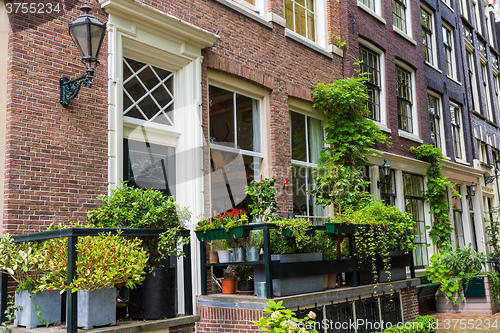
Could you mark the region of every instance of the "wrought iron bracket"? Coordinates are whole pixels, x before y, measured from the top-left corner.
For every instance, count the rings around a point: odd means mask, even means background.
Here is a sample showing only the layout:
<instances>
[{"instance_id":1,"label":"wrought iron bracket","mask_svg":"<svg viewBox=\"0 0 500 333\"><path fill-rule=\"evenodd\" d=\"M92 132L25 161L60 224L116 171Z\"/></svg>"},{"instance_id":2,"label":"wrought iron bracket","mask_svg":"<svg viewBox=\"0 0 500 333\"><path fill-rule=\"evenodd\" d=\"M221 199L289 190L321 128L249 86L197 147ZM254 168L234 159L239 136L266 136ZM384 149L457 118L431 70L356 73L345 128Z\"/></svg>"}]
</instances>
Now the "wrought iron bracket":
<instances>
[{"instance_id":1,"label":"wrought iron bracket","mask_svg":"<svg viewBox=\"0 0 500 333\"><path fill-rule=\"evenodd\" d=\"M486 185L490 183L493 183L495 179L496 179L500 176L496 175L492 176L488 176L484 175L485 186Z\"/></svg>"},{"instance_id":2,"label":"wrought iron bracket","mask_svg":"<svg viewBox=\"0 0 500 333\"><path fill-rule=\"evenodd\" d=\"M60 87L60 102L63 107L67 107L72 99L74 99L78 94L82 85L91 88L92 84L92 81L94 77L94 70L88 70L85 74L75 79L71 79L71 80L66 77L62 77L59 79Z\"/></svg>"}]
</instances>

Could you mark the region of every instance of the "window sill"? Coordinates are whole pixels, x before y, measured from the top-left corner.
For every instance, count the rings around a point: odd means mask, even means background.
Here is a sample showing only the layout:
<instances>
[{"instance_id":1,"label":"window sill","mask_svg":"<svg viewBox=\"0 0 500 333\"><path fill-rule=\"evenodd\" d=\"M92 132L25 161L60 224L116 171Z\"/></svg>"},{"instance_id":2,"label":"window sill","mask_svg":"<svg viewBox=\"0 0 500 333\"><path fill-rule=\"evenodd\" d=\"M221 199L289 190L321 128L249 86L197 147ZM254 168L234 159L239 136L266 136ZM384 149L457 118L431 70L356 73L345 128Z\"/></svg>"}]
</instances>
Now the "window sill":
<instances>
[{"instance_id":1,"label":"window sill","mask_svg":"<svg viewBox=\"0 0 500 333\"><path fill-rule=\"evenodd\" d=\"M409 35L402 31L400 29L393 25L393 28L394 32L395 32L411 43L415 45L417 45L416 41Z\"/></svg>"},{"instance_id":2,"label":"window sill","mask_svg":"<svg viewBox=\"0 0 500 333\"><path fill-rule=\"evenodd\" d=\"M407 132L403 130L398 130L398 133L400 137L416 142L422 144L423 142L417 135Z\"/></svg>"},{"instance_id":3,"label":"window sill","mask_svg":"<svg viewBox=\"0 0 500 333\"><path fill-rule=\"evenodd\" d=\"M466 161L461 159L455 158L455 162L463 165L470 166L470 163Z\"/></svg>"},{"instance_id":4,"label":"window sill","mask_svg":"<svg viewBox=\"0 0 500 333\"><path fill-rule=\"evenodd\" d=\"M493 166L485 162L481 161L480 160L480 165L487 168L492 169L493 169Z\"/></svg>"},{"instance_id":5,"label":"window sill","mask_svg":"<svg viewBox=\"0 0 500 333\"><path fill-rule=\"evenodd\" d=\"M259 14L248 9L246 9L236 3L232 1L224 0L213 0L216 2L220 3L220 4L232 9L245 16L265 26L270 29L274 28L273 27L273 24L265 20L263 16Z\"/></svg>"},{"instance_id":6,"label":"window sill","mask_svg":"<svg viewBox=\"0 0 500 333\"><path fill-rule=\"evenodd\" d=\"M462 83L458 81L454 78L449 76L448 74L447 77L447 78L459 85L462 86Z\"/></svg>"},{"instance_id":7,"label":"window sill","mask_svg":"<svg viewBox=\"0 0 500 333\"><path fill-rule=\"evenodd\" d=\"M487 120L488 123L493 126L497 128L498 128L498 125L492 121L491 120Z\"/></svg>"},{"instance_id":8,"label":"window sill","mask_svg":"<svg viewBox=\"0 0 500 333\"><path fill-rule=\"evenodd\" d=\"M455 12L453 8L444 1L442 0L441 2L450 10L454 13Z\"/></svg>"},{"instance_id":9,"label":"window sill","mask_svg":"<svg viewBox=\"0 0 500 333\"><path fill-rule=\"evenodd\" d=\"M436 67L432 64L426 61L425 60L425 64L429 67L442 74L442 71L438 68Z\"/></svg>"},{"instance_id":10,"label":"window sill","mask_svg":"<svg viewBox=\"0 0 500 333\"><path fill-rule=\"evenodd\" d=\"M378 126L380 130L385 132L390 133L392 132L391 129L390 129L386 126L387 125L380 122L374 120L373 122Z\"/></svg>"},{"instance_id":11,"label":"window sill","mask_svg":"<svg viewBox=\"0 0 500 333\"><path fill-rule=\"evenodd\" d=\"M478 117L484 120L487 120L487 118L479 112L475 110L473 110L472 113Z\"/></svg>"},{"instance_id":12,"label":"window sill","mask_svg":"<svg viewBox=\"0 0 500 333\"><path fill-rule=\"evenodd\" d=\"M357 4L357 6L378 20L385 25L386 24L386 20L382 18L379 14L375 12L371 9L362 3L358 1Z\"/></svg>"},{"instance_id":13,"label":"window sill","mask_svg":"<svg viewBox=\"0 0 500 333\"><path fill-rule=\"evenodd\" d=\"M285 37L287 37L305 46L310 48L315 51L331 59L333 59L333 55L326 50L325 48L318 44L288 29L285 29Z\"/></svg>"}]
</instances>

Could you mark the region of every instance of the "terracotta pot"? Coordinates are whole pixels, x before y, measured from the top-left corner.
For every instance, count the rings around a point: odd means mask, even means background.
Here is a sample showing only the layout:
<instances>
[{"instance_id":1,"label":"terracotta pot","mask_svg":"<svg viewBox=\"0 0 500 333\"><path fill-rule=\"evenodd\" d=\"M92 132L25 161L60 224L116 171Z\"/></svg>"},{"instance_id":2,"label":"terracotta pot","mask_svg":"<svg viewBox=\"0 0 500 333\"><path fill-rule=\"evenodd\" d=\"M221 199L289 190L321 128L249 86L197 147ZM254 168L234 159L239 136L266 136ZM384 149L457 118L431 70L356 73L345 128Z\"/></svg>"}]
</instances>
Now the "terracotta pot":
<instances>
[{"instance_id":1,"label":"terracotta pot","mask_svg":"<svg viewBox=\"0 0 500 333\"><path fill-rule=\"evenodd\" d=\"M222 285L222 293L225 294L234 294L235 292L235 285L236 279L233 279L230 278L226 279L221 279Z\"/></svg>"},{"instance_id":2,"label":"terracotta pot","mask_svg":"<svg viewBox=\"0 0 500 333\"><path fill-rule=\"evenodd\" d=\"M217 251L209 251L209 263L213 264L214 263L218 263L218 255Z\"/></svg>"}]
</instances>

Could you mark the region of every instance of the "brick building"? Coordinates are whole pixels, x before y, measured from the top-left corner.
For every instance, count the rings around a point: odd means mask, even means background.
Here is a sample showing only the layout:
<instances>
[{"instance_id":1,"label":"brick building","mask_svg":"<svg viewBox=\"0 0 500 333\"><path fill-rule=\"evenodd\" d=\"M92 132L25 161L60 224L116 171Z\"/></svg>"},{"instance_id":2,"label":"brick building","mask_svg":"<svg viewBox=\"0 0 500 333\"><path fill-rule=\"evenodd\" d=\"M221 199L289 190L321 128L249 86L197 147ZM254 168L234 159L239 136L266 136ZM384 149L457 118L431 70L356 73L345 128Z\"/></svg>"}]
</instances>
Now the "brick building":
<instances>
[{"instance_id":1,"label":"brick building","mask_svg":"<svg viewBox=\"0 0 500 333\"><path fill-rule=\"evenodd\" d=\"M430 84L421 41L420 4L416 1L391 8L391 2L338 2L334 0L210 0L180 1L140 0L109 0L89 1L94 16L109 25L92 88L84 87L66 109L59 104L58 80L62 76L77 78L84 70L67 30L67 22L78 18L83 1L53 1L53 10L39 13L8 13L7 1L2 1L0 16L0 117L0 146L2 211L0 231L14 234L40 230L52 222L85 221L87 211L98 205L97 196L127 180L139 186L156 188L173 195L179 204L190 207L193 217L189 228L193 229L200 214L247 206L243 189L251 179L277 177L278 199L282 216L291 213L317 219L324 218L328 212L314 205L313 200L304 190L312 183L310 171L315 167L321 145L321 113L311 107L310 87L319 82L329 83L353 73L352 62L360 57L364 62L363 69L379 76L370 82L372 119L392 137L393 147L375 159L366 176L372 181L371 192L403 209L412 209L420 231L417 241L422 245L414 256L418 265L424 266L428 257L425 226L431 222L421 194L425 181L426 164L415 160L408 150L410 146L431 142L426 90L430 89L462 106L466 97L457 93L465 74L457 70L444 86ZM409 320L415 317L415 287L402 282L398 288L398 308L385 313L384 300L372 297L373 288L361 288L348 295L323 294L322 315L326 316L332 303L353 309L361 316L368 314L359 302L368 302L372 312ZM235 306L218 299L205 298L197 310L202 316L200 331L209 331L211 322L234 312L236 325L259 314L264 305ZM456 179L479 181L477 173L461 166L451 157L449 172L456 172ZM383 158L387 158L392 167L391 183L377 187ZM200 275L199 246L193 241L193 276ZM305 310L319 305L317 299L306 298L290 305ZM342 51L332 41L333 34L348 42ZM466 161L470 161L475 148L464 145ZM200 294L200 279L193 279L195 294ZM451 137L451 129L445 129L442 142ZM446 27L457 29L453 22Z\"/></svg>"}]
</instances>

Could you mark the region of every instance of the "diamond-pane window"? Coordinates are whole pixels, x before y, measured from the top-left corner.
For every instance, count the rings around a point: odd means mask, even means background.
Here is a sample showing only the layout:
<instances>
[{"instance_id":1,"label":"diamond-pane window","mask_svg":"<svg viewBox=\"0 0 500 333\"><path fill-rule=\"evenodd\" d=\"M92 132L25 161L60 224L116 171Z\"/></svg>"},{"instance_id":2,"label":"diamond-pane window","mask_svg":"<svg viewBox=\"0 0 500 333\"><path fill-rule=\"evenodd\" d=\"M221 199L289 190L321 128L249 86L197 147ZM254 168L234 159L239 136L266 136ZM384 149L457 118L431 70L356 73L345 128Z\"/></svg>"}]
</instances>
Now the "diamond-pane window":
<instances>
[{"instance_id":1,"label":"diamond-pane window","mask_svg":"<svg viewBox=\"0 0 500 333\"><path fill-rule=\"evenodd\" d=\"M149 64L139 62L128 58L124 58L123 65L124 78L123 89L123 115L129 117L152 122L168 125L174 125L173 110L174 100L174 73L154 66Z\"/></svg>"}]
</instances>

